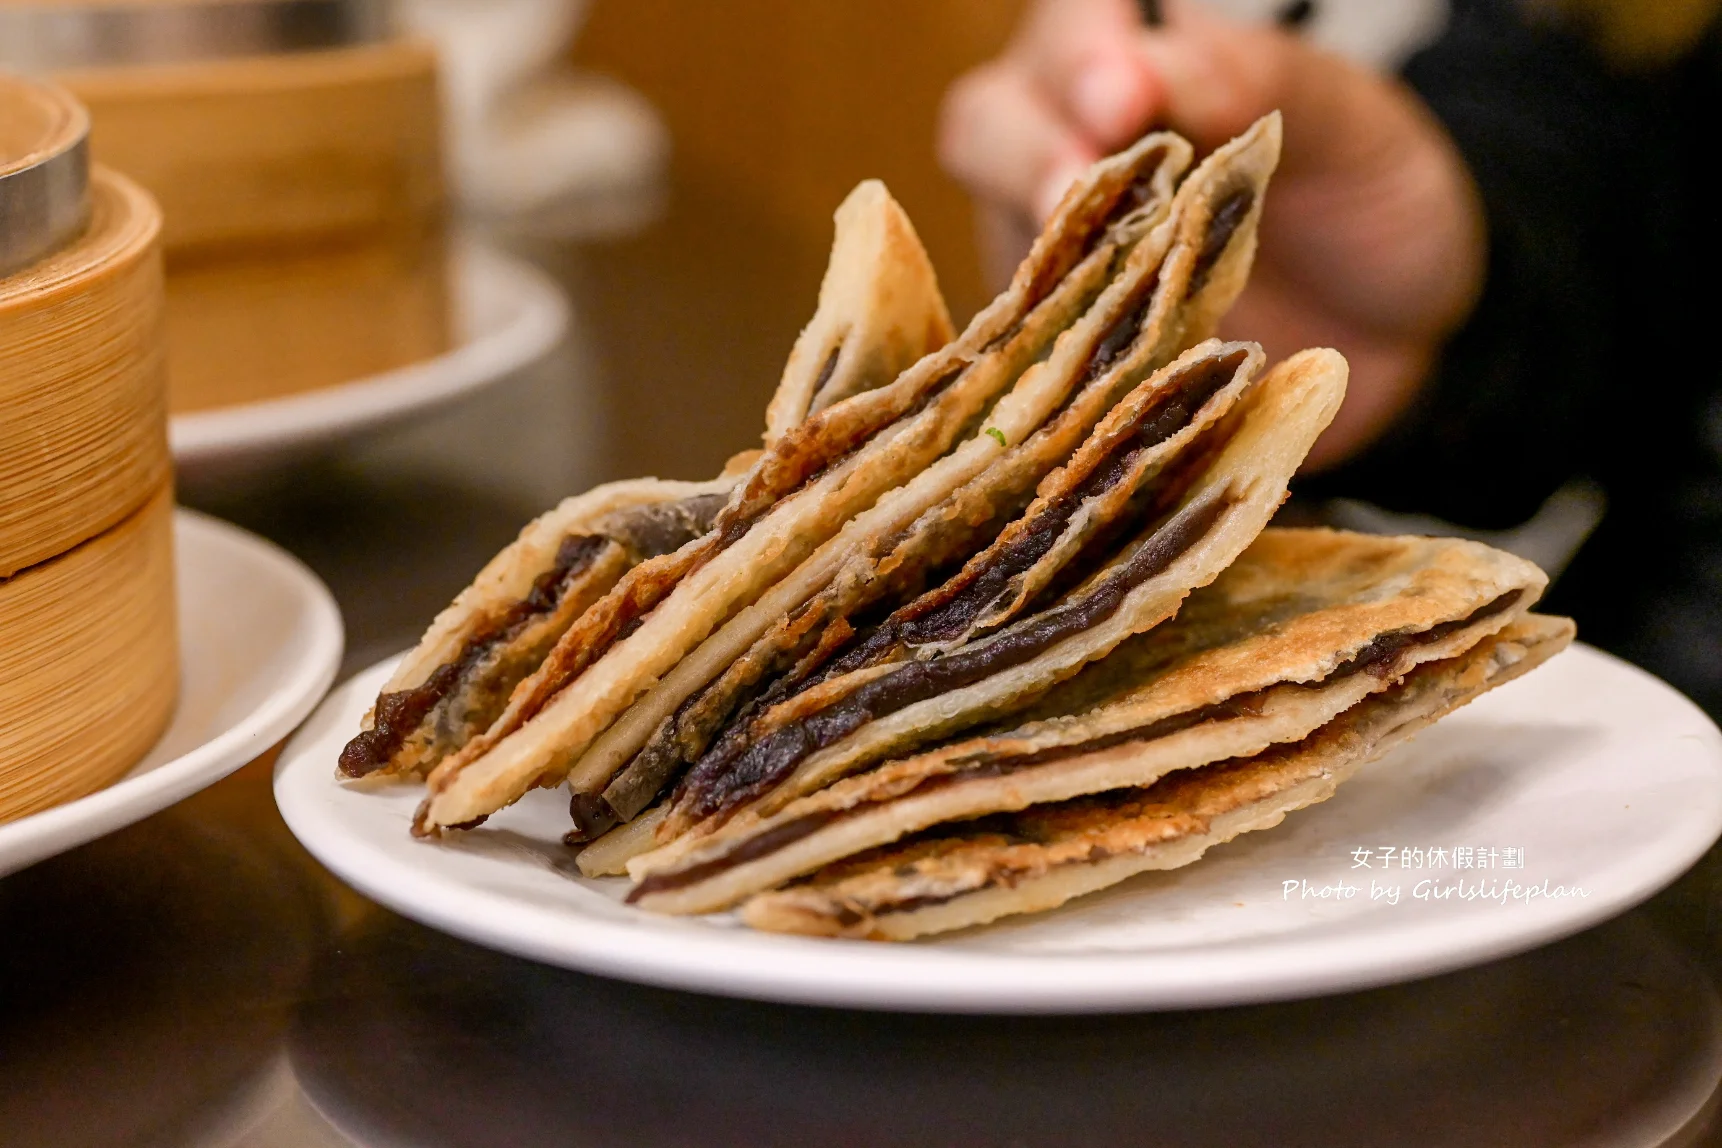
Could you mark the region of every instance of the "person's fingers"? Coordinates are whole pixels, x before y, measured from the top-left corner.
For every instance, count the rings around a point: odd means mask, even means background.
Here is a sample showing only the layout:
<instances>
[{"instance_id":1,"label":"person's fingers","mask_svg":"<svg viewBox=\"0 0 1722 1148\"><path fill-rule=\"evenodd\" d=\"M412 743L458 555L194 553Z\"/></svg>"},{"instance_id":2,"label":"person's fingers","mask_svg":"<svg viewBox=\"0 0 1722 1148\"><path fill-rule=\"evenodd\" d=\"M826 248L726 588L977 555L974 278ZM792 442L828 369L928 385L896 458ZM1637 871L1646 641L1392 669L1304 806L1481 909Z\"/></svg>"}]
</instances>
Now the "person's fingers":
<instances>
[{"instance_id":1,"label":"person's fingers","mask_svg":"<svg viewBox=\"0 0 1722 1148\"><path fill-rule=\"evenodd\" d=\"M939 159L946 170L976 196L1041 220L1068 186L1099 154L1089 142L1072 130L1046 102L1023 71L1007 60L984 66L958 80L947 93L942 112L938 140Z\"/></svg>"},{"instance_id":2,"label":"person's fingers","mask_svg":"<svg viewBox=\"0 0 1722 1148\"><path fill-rule=\"evenodd\" d=\"M1155 112L1162 123L1188 136L1200 151L1211 149L1236 136L1262 115L1277 109L1285 115L1287 140L1281 176L1306 170L1357 173L1394 167L1423 134L1413 99L1396 83L1275 27L1231 20L1191 0L1166 0L1167 23L1160 29L1143 31L1135 40L1135 50L1154 78L1159 99Z\"/></svg>"},{"instance_id":3,"label":"person's fingers","mask_svg":"<svg viewBox=\"0 0 1722 1148\"><path fill-rule=\"evenodd\" d=\"M1143 27L1135 0L1043 0L1031 10L1011 47L1010 56L1026 71L1045 99L1100 152L1111 151L1137 138L1147 126L1157 95L1154 78L1145 62L1132 48Z\"/></svg>"},{"instance_id":4,"label":"person's fingers","mask_svg":"<svg viewBox=\"0 0 1722 1148\"><path fill-rule=\"evenodd\" d=\"M1480 283L1483 247L1480 210L1462 162L1439 125L1403 84L1309 45L1277 29L1235 23L1184 0L1171 0L1165 28L1143 33L1137 46L1164 86L1166 120L1204 151L1220 145L1272 109L1285 117L1285 148L1263 224L1259 261L1299 278L1299 290L1359 326L1400 335L1444 333L1469 311Z\"/></svg>"},{"instance_id":5,"label":"person's fingers","mask_svg":"<svg viewBox=\"0 0 1722 1148\"><path fill-rule=\"evenodd\" d=\"M1167 0L1165 25L1139 33L1132 41L1135 56L1145 64L1155 86L1157 120L1189 137L1200 150L1208 150L1236 136L1262 115L1283 105L1288 97L1288 55L1300 46L1283 32L1229 19L1188 1Z\"/></svg>"}]
</instances>

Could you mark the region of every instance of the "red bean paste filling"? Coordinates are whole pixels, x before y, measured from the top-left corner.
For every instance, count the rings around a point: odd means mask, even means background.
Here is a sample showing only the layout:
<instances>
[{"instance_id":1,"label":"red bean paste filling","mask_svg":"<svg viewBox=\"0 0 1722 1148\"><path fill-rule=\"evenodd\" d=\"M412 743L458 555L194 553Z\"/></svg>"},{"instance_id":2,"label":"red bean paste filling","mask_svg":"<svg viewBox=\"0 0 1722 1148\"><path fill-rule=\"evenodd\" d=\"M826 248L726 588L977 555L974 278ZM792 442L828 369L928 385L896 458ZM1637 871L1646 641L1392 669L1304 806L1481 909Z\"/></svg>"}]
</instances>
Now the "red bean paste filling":
<instances>
[{"instance_id":1,"label":"red bean paste filling","mask_svg":"<svg viewBox=\"0 0 1722 1148\"><path fill-rule=\"evenodd\" d=\"M1117 481L1124 469L1112 469L1104 486L1067 495L1051 511L1058 518L1021 539L955 601L946 603L940 620L924 623L910 620L902 630L890 623L875 630L870 638L814 676L782 677L755 699L762 705L771 704L830 677L867 665L903 640L913 644L954 638L968 623L958 613L967 609L969 619L1006 590L1009 580L1029 568L1049 551L1082 501ZM649 745L600 795L574 794L570 803L574 828L564 838L569 845L587 842L647 807L684 760L670 746ZM1138 429L1133 450L1146 449L1166 440L1187 425L1197 410L1234 376L1241 359L1234 356L1228 371L1218 370L1215 360L1202 363L1181 381L1173 395ZM1087 386L1110 370L1138 338L1153 304L1160 277L1157 270L1140 288L1138 304L1119 319L1095 347L1081 377L1050 417L1055 419ZM1241 201L1236 191L1216 208L1196 269L1205 279L1246 214L1254 194L1246 187ZM1154 152L1110 208L1103 227L1095 228L1083 253L1091 251L1106 229L1151 201L1154 175L1163 152ZM1025 315L986 345L989 352L1004 346L1022 330ZM817 396L836 366L839 348L831 352L813 392ZM702 695L697 692L677 709L672 728ZM734 530L733 538L726 532L726 545L746 530ZM913 633L916 626L927 628L927 637ZM940 622L949 634L934 637Z\"/></svg>"},{"instance_id":2,"label":"red bean paste filling","mask_svg":"<svg viewBox=\"0 0 1722 1148\"><path fill-rule=\"evenodd\" d=\"M1255 188L1246 184L1233 189L1219 199L1212 210L1207 231L1193 266L1186 295L1193 295L1205 285L1237 230L1244 221L1255 202Z\"/></svg>"},{"instance_id":3,"label":"red bean paste filling","mask_svg":"<svg viewBox=\"0 0 1722 1148\"><path fill-rule=\"evenodd\" d=\"M1012 592L1013 581L1044 558L1068 527L1069 522L1085 502L1104 494L1131 472L1142 452L1155 448L1189 426L1198 411L1235 377L1248 353L1242 350L1197 362L1167 387L1167 396L1144 414L1132 432L1122 436L1082 484L1049 503L1025 530L996 550L991 560L959 592L945 599L931 594L899 611L858 643L783 695L790 696L825 680L878 663L900 646L916 646L957 638L979 616Z\"/></svg>"},{"instance_id":4,"label":"red bean paste filling","mask_svg":"<svg viewBox=\"0 0 1722 1148\"><path fill-rule=\"evenodd\" d=\"M1112 206L1105 220L1108 226L1120 222L1149 203L1154 195L1154 182L1159 164L1164 159L1164 150L1157 150L1144 157L1141 168Z\"/></svg>"},{"instance_id":5,"label":"red bean paste filling","mask_svg":"<svg viewBox=\"0 0 1722 1148\"><path fill-rule=\"evenodd\" d=\"M342 749L338 767L349 777L363 777L384 767L440 704L457 693L494 651L518 639L528 628L555 612L572 585L592 566L605 546L613 542L625 546L638 558L671 552L705 531L728 497L715 493L628 509L606 517L602 533L569 535L562 541L550 568L537 578L526 596L492 619L471 636L456 659L437 668L421 686L379 696L374 711L373 728L359 733Z\"/></svg>"},{"instance_id":6,"label":"red bean paste filling","mask_svg":"<svg viewBox=\"0 0 1722 1148\"><path fill-rule=\"evenodd\" d=\"M1159 446L1190 425L1197 411L1235 377L1247 354L1238 351L1221 358L1200 360L1171 385L1167 398L1139 421L1133 431L1119 440L1082 484L1052 501L1025 531L998 549L994 557L960 592L918 617L908 611L895 628L897 640L912 646L955 639L979 616L1013 593L1013 582L1041 561L1059 540L1082 505L1114 488L1131 473L1142 453Z\"/></svg>"},{"instance_id":7,"label":"red bean paste filling","mask_svg":"<svg viewBox=\"0 0 1722 1148\"><path fill-rule=\"evenodd\" d=\"M540 618L554 611L566 590L587 569L611 540L601 535L569 535L560 544L552 566L535 580L529 592L470 638L456 660L439 666L420 686L380 695L375 705L373 727L354 736L342 750L338 762L340 770L349 777L362 777L383 768L424 720L497 647L508 642Z\"/></svg>"},{"instance_id":8,"label":"red bean paste filling","mask_svg":"<svg viewBox=\"0 0 1722 1148\"><path fill-rule=\"evenodd\" d=\"M834 374L844 345L840 341L830 352L821 369L814 383L809 396L809 408L817 401L820 394L828 385Z\"/></svg>"},{"instance_id":9,"label":"red bean paste filling","mask_svg":"<svg viewBox=\"0 0 1722 1148\"><path fill-rule=\"evenodd\" d=\"M1359 673L1389 676L1405 650L1422 645L1429 645L1515 606L1523 595L1517 589L1500 596L1464 617L1422 630L1394 630L1378 635L1319 682L1282 683L1141 725L1074 743L1027 752L977 757L951 772L931 776L904 792L838 810L820 810L785 821L760 834L744 839L731 851L694 866L649 877L641 883L630 898L688 886L786 847L839 820L857 816L881 805L926 795L958 784L1010 775L1022 770L1131 743L1156 740L1209 722L1258 716L1269 693L1287 684L1319 689ZM938 826L912 839L991 830L984 818ZM943 897L928 901L916 898L913 908L951 898ZM891 912L909 911L906 902L890 907Z\"/></svg>"},{"instance_id":10,"label":"red bean paste filling","mask_svg":"<svg viewBox=\"0 0 1722 1148\"><path fill-rule=\"evenodd\" d=\"M1155 184L1159 169L1165 158L1165 149L1159 148L1143 156L1139 162L1137 171L1108 208L1101 223L1096 226L1083 249L1085 256L1109 230L1151 202L1156 194Z\"/></svg>"},{"instance_id":11,"label":"red bean paste filling","mask_svg":"<svg viewBox=\"0 0 1722 1148\"><path fill-rule=\"evenodd\" d=\"M710 493L676 501L633 508L605 520L602 530L604 535L622 543L641 559L669 554L706 532L727 501L728 494Z\"/></svg>"},{"instance_id":12,"label":"red bean paste filling","mask_svg":"<svg viewBox=\"0 0 1722 1148\"><path fill-rule=\"evenodd\" d=\"M574 791L570 799L570 815L573 826L563 837L564 845L577 846L590 842L621 823L623 817L605 796Z\"/></svg>"},{"instance_id":13,"label":"red bean paste filling","mask_svg":"<svg viewBox=\"0 0 1722 1148\"><path fill-rule=\"evenodd\" d=\"M969 686L985 678L1028 661L1065 639L1097 626L1117 612L1132 589L1164 571L1208 534L1234 503L1229 492L1188 507L1154 531L1144 543L1082 597L1021 620L983 644L962 647L927 661L911 662L861 685L829 706L775 728L735 752L722 745L701 759L688 773L678 790L678 800L693 817L701 818L733 808L781 781L805 758L855 732L859 727L923 700Z\"/></svg>"}]
</instances>

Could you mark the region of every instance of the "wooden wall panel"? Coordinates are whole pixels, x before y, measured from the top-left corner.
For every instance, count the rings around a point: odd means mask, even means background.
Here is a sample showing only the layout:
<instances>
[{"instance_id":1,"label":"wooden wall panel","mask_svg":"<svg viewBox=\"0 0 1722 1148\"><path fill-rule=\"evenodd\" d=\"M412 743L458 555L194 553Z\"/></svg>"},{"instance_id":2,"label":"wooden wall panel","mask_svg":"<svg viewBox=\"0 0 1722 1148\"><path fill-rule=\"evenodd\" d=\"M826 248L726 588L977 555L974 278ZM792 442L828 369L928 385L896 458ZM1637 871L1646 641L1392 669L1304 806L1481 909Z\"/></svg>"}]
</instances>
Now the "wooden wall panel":
<instances>
[{"instance_id":1,"label":"wooden wall panel","mask_svg":"<svg viewBox=\"0 0 1722 1148\"><path fill-rule=\"evenodd\" d=\"M828 240L831 212L853 184L872 175L883 179L906 208L928 246L959 319L977 306L981 290L966 196L936 167L933 133L941 94L952 78L1000 49L1016 19L1019 0L740 0L598 0L576 47L577 60L631 82L658 106L672 129L677 163L733 193L754 200L820 247Z\"/></svg>"},{"instance_id":2,"label":"wooden wall panel","mask_svg":"<svg viewBox=\"0 0 1722 1148\"><path fill-rule=\"evenodd\" d=\"M984 301L967 197L936 165L934 135L939 101L950 79L999 50L1014 23L1019 0L637 0L597 0L575 48L576 64L616 76L636 87L659 108L672 134L674 150L667 211L652 227L624 241L583 245L564 251L558 269L574 287L577 308L605 378L607 452L598 469L610 475L708 476L735 450L758 445L764 408L797 331L811 315L831 236L831 214L857 180L879 176L906 207L933 259L954 318L960 323Z\"/></svg>"}]
</instances>

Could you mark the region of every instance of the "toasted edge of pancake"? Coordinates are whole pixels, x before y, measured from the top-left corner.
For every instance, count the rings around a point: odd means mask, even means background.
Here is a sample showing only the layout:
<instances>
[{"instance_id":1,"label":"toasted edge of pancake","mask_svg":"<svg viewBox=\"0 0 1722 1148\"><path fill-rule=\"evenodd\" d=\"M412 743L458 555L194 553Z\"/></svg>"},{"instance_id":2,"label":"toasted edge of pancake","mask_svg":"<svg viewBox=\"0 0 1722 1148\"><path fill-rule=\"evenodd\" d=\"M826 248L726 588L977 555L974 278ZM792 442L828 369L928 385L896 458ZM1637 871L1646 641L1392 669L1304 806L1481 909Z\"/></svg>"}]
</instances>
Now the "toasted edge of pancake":
<instances>
[{"instance_id":1,"label":"toasted edge of pancake","mask_svg":"<svg viewBox=\"0 0 1722 1148\"><path fill-rule=\"evenodd\" d=\"M433 621L423 637L392 674L341 759L344 777L409 774L434 766L447 750L444 714L472 684L476 662L511 660L516 664L481 675L497 713L515 683L527 676L580 611L611 587L628 568L662 550L656 534L679 547L687 530L702 534L740 477L736 473L702 483L641 479L611 483L567 499L526 526ZM466 698L463 709L482 712L484 702Z\"/></svg>"},{"instance_id":2,"label":"toasted edge of pancake","mask_svg":"<svg viewBox=\"0 0 1722 1148\"><path fill-rule=\"evenodd\" d=\"M891 383L906 365L950 341L955 333L930 260L909 218L878 179L858 183L834 213L835 236L815 315L798 337L766 414L765 441L768 447L806 417L840 400Z\"/></svg>"},{"instance_id":3,"label":"toasted edge of pancake","mask_svg":"<svg viewBox=\"0 0 1722 1148\"><path fill-rule=\"evenodd\" d=\"M1096 165L1073 187L1006 292L945 349L927 356L886 386L858 394L807 418L772 445L750 470L709 535L669 557L635 567L569 629L538 671L519 687L492 728L439 765L428 779L429 793L412 822L419 836L469 825L517 799L532 786L558 783L597 737L634 701L733 612L743 609L882 493L918 473L948 449L965 423L1012 381L1077 314L1043 315L1040 329L1025 329L1022 322L1085 257L1110 262L1110 254L1097 250L1137 178L1150 183L1161 167L1154 159L1164 147L1143 145Z\"/></svg>"},{"instance_id":4,"label":"toasted edge of pancake","mask_svg":"<svg viewBox=\"0 0 1722 1148\"><path fill-rule=\"evenodd\" d=\"M757 609L738 617L669 674L596 743L577 772L611 777L601 796L575 803L576 841L635 815L702 753L742 701L769 675L779 675L852 633L847 617L901 588L913 593L928 569L989 541L997 515L1009 513L1051 469L1068 458L1083 437L1123 393L1217 323L1247 278L1261 205L1280 150L1279 121L1270 115L1208 157L1177 189L1168 209L1149 197L1132 217L1137 226L1152 229L1131 253L1125 268L1084 318L1061 337L1049 361L1028 374L994 409L976 436L898 494L918 496L883 500L872 512L853 521L842 540L853 552L834 574L829 569L841 557L823 552L762 598ZM1165 136L1168 155L1154 184L1169 191L1190 156L1187 144ZM1057 411L1033 400L1030 379L1050 375L1058 396L1071 395ZM901 508L925 511L908 527Z\"/></svg>"},{"instance_id":5,"label":"toasted edge of pancake","mask_svg":"<svg viewBox=\"0 0 1722 1148\"><path fill-rule=\"evenodd\" d=\"M1019 709L1129 638L1172 617L1189 592L1214 580L1257 536L1282 501L1291 476L1344 397L1346 361L1334 351L1314 350L1295 355L1270 371L1225 418L1203 433L1208 445L1192 451L1177 489L1183 491L1176 506L1056 605L1024 617L987 637L931 659L873 667L836 683L829 701L815 691L796 699L798 711L764 735L737 768L700 779L711 788L696 807L713 811L700 820L673 813L659 833L707 832L747 805L766 813L876 761L897 755ZM769 789L753 778L763 769Z\"/></svg>"},{"instance_id":6,"label":"toasted edge of pancake","mask_svg":"<svg viewBox=\"0 0 1722 1148\"><path fill-rule=\"evenodd\" d=\"M1195 862L1212 846L1279 823L1288 813L1324 801L1361 768L1448 713L1545 662L1569 644L1575 633L1570 619L1530 615L1455 658L1423 665L1392 689L1361 702L1308 737L1261 754L1177 774L1155 784L1028 810L858 856L825 870L806 883L754 896L740 910L744 922L762 930L897 941L986 923L1010 915L1047 910L1143 872L1174 869Z\"/></svg>"},{"instance_id":7,"label":"toasted edge of pancake","mask_svg":"<svg viewBox=\"0 0 1722 1148\"><path fill-rule=\"evenodd\" d=\"M1114 653L1125 664L1109 675L1112 691L1065 690L1074 707L999 733L974 737L844 779L766 816L743 813L706 838L690 837L628 863L640 885L633 899L645 907L666 912L708 912L847 856L947 821L968 819L1128 786L1144 786L1169 773L1259 752L1276 743L1296 741L1425 663L1454 657L1525 614L1547 581L1533 565L1476 543L1443 539L1390 539L1325 531L1268 531L1214 584L1193 594L1187 612Z\"/></svg>"},{"instance_id":8,"label":"toasted edge of pancake","mask_svg":"<svg viewBox=\"0 0 1722 1148\"><path fill-rule=\"evenodd\" d=\"M728 622L667 674L592 745L572 772L581 791L604 790L576 820L582 835L637 814L698 752L685 749L693 728L677 731L671 715L715 729L712 719L677 714L678 707L701 690L723 694L714 703L726 712L764 664L789 652L808 629L807 609L830 616L832 602L856 597L856 587L881 560L882 545L901 568L904 546L891 551L889 540L909 535L929 514L980 532L987 526L976 503L1015 496L995 490L1009 481L1026 490L1062 458L1118 395L1164 355L1165 333L1177 304L1160 287L1163 262L1172 244L1171 189L1189 157L1188 144L1168 135L1158 139L1163 158L1152 186L1165 189L1132 212L1132 227L1113 230L1123 265L1095 298L1081 270L1072 272L1042 307L1073 288L1093 301L1084 315L1057 337L1048 359L1027 369L966 441L851 520L834 539ZM1045 441L1051 428L1057 427L1063 443ZM1041 460L1023 473L1022 460L1029 455ZM936 510L954 502L962 502L962 511Z\"/></svg>"}]
</instances>

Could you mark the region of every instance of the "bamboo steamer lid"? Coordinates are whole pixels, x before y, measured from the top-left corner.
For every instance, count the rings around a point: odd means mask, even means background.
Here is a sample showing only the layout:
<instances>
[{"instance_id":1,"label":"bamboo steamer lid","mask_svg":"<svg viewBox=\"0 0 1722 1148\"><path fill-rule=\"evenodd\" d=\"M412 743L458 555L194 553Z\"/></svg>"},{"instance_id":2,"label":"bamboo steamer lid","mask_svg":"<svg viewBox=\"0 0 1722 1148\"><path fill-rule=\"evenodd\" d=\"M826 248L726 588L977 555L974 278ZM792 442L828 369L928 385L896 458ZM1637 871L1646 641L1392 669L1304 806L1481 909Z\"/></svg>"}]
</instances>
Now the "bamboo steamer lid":
<instances>
[{"instance_id":1,"label":"bamboo steamer lid","mask_svg":"<svg viewBox=\"0 0 1722 1148\"><path fill-rule=\"evenodd\" d=\"M100 790L125 774L158 739L172 716L178 691L178 658L173 556L171 488L162 483L143 506L109 530L59 556L0 581L0 823Z\"/></svg>"},{"instance_id":2,"label":"bamboo steamer lid","mask_svg":"<svg viewBox=\"0 0 1722 1148\"><path fill-rule=\"evenodd\" d=\"M424 41L390 37L385 0L0 0L0 65L53 75L91 107L93 155L143 184L162 204L167 265L169 410L180 413L280 397L339 384L434 357L449 349L451 326L444 244L440 109L434 50Z\"/></svg>"},{"instance_id":3,"label":"bamboo steamer lid","mask_svg":"<svg viewBox=\"0 0 1722 1148\"><path fill-rule=\"evenodd\" d=\"M228 61L60 72L59 78L91 108L94 156L143 183L161 202L166 220L164 244L169 255L240 246L280 246L337 236L400 234L409 239L438 227L443 205L435 57L428 44L392 39L383 43Z\"/></svg>"},{"instance_id":4,"label":"bamboo steamer lid","mask_svg":"<svg viewBox=\"0 0 1722 1148\"><path fill-rule=\"evenodd\" d=\"M136 179L158 198L166 219L163 243L171 261L184 253L252 246L281 247L339 236L417 235L439 226L443 197L435 53L426 42L389 36L384 0L0 0L0 66L53 75L90 108L94 157Z\"/></svg>"},{"instance_id":5,"label":"bamboo steamer lid","mask_svg":"<svg viewBox=\"0 0 1722 1148\"><path fill-rule=\"evenodd\" d=\"M0 75L0 278L26 267L71 242L85 227L89 213L87 140L90 124L86 111L66 90Z\"/></svg>"},{"instance_id":6,"label":"bamboo steamer lid","mask_svg":"<svg viewBox=\"0 0 1722 1148\"><path fill-rule=\"evenodd\" d=\"M0 0L0 65L51 73L91 107L93 154L142 183L162 204L167 265L169 410L179 413L279 397L343 383L433 357L450 346L450 314L442 226L441 127L434 52L426 42L390 37L384 0Z\"/></svg>"},{"instance_id":7,"label":"bamboo steamer lid","mask_svg":"<svg viewBox=\"0 0 1722 1148\"><path fill-rule=\"evenodd\" d=\"M1 578L67 551L131 514L167 479L171 466L166 439L162 280L158 242L160 216L148 194L129 181L97 166L88 179L88 226L68 244L0 281L0 573ZM0 121L5 121L9 97L25 85L0 78ZM0 205L6 200L6 183L0 182Z\"/></svg>"}]
</instances>

